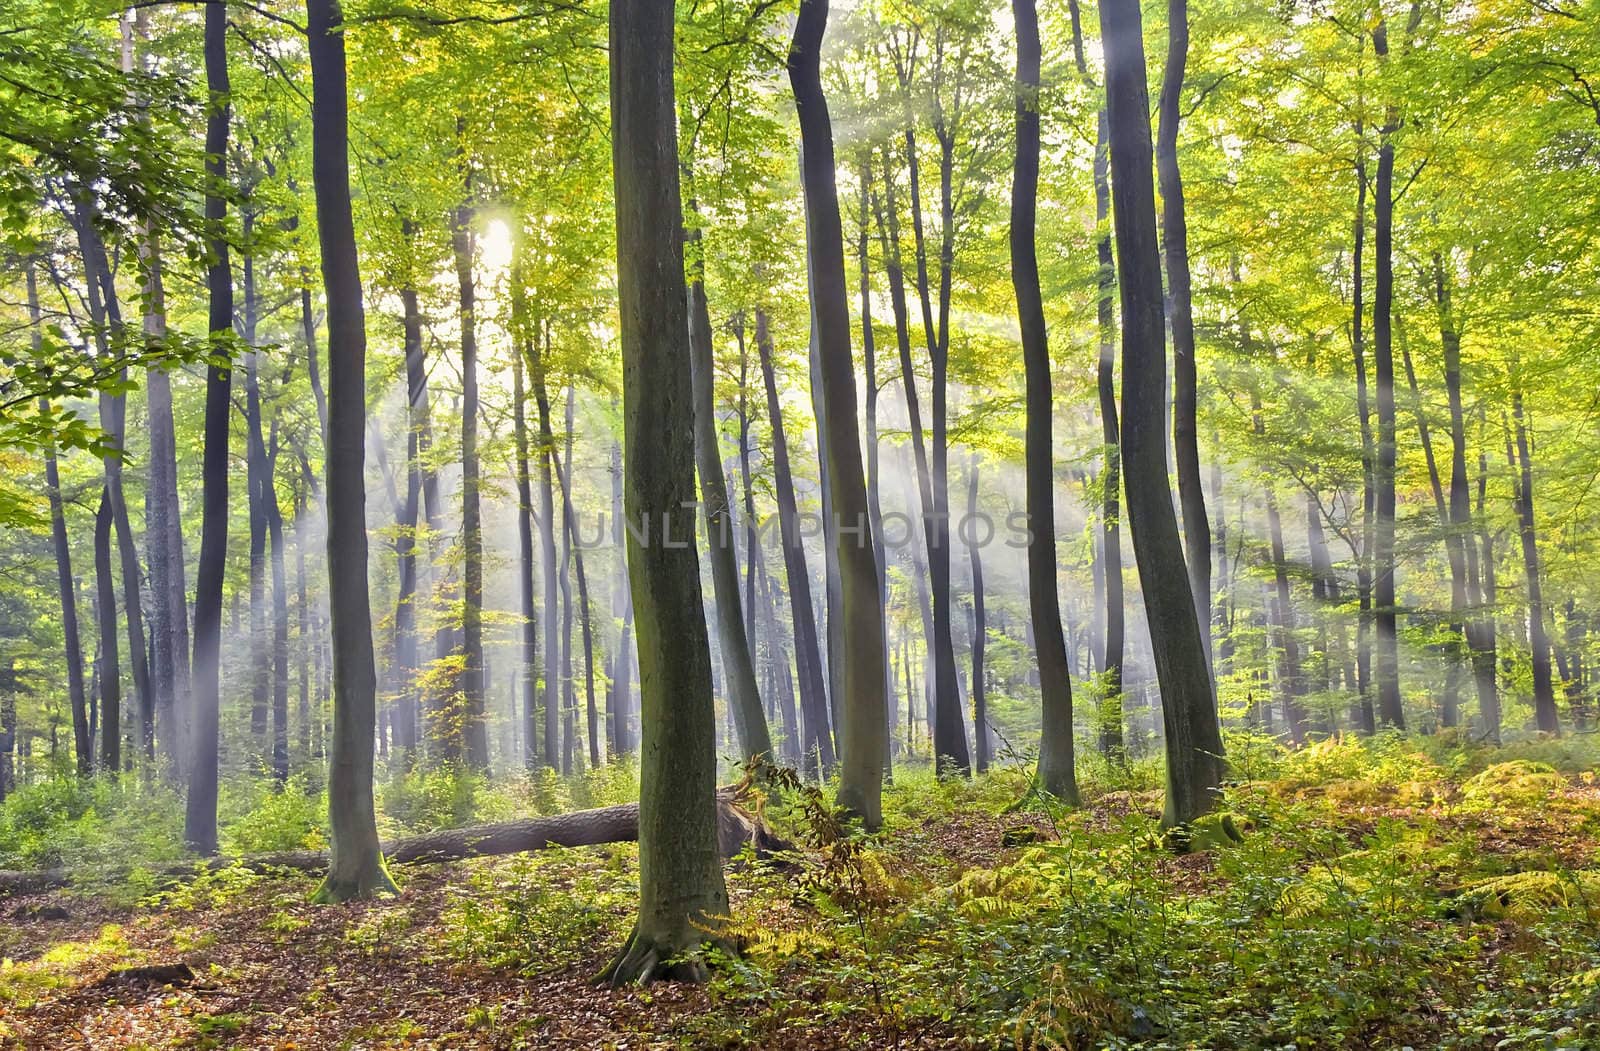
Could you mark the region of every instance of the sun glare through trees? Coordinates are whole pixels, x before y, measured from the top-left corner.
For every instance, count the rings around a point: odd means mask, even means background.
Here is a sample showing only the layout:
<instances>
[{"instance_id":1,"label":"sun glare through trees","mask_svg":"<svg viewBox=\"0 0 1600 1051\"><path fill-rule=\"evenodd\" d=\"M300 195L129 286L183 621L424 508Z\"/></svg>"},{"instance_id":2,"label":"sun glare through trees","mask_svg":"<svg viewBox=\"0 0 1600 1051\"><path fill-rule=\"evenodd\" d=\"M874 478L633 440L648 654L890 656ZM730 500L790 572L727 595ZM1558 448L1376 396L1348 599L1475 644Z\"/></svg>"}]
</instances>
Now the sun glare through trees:
<instances>
[{"instance_id":1,"label":"sun glare through trees","mask_svg":"<svg viewBox=\"0 0 1600 1051\"><path fill-rule=\"evenodd\" d=\"M1600 1048L1600 324L1600 0L703 0L0 0L0 1050L223 1048Z\"/></svg>"}]
</instances>

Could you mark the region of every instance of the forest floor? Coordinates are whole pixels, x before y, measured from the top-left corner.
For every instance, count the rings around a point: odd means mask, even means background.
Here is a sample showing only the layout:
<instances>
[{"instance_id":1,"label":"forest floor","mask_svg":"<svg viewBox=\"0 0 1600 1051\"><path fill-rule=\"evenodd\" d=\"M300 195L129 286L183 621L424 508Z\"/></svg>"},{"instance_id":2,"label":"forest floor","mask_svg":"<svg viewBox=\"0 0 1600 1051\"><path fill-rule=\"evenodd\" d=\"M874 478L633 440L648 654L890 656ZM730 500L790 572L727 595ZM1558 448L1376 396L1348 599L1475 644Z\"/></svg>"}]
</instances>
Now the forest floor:
<instances>
[{"instance_id":1,"label":"forest floor","mask_svg":"<svg viewBox=\"0 0 1600 1051\"><path fill-rule=\"evenodd\" d=\"M402 869L400 897L379 903L312 906L310 878L254 876L233 868L157 893L89 887L0 901L0 1048L481 1048L1410 1047L1600 1048L1600 801L1592 744L1533 742L1517 750L1450 752L1410 739L1378 743L1327 742L1288 756L1260 751L1234 767L1257 769L1229 790L1229 817L1199 827L1193 854L1173 855L1153 831L1161 798L1147 771L1096 789L1078 812L1006 810L1026 785L1015 771L942 786L923 773L903 774L889 793L886 832L848 847L818 846L802 815L771 802L773 823L812 847L784 868L735 862L728 875L740 957L720 960L710 985L606 989L591 980L626 934L636 891L636 848L623 845ZM184 963L193 980L107 982L113 968Z\"/></svg>"}]
</instances>

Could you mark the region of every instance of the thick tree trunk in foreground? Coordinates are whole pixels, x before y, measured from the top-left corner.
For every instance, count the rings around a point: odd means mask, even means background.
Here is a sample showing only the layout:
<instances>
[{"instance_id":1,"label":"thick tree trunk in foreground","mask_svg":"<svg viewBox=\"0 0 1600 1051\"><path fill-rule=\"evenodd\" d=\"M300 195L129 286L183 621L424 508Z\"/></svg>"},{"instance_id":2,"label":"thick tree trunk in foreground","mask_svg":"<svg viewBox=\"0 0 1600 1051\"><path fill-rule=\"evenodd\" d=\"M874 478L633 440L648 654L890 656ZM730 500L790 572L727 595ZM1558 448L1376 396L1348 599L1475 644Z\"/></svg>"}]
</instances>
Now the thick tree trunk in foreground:
<instances>
[{"instance_id":1,"label":"thick tree trunk in foreground","mask_svg":"<svg viewBox=\"0 0 1600 1051\"><path fill-rule=\"evenodd\" d=\"M190 761L184 838L191 851L214 855L218 848L216 824L222 597L227 541L231 369L225 364L210 364L207 369L202 476L202 534L196 580L193 663L191 671L193 752ZM207 176L212 182L205 201L206 220L220 227L227 211L221 188L225 178L230 105L226 49L227 9L222 3L206 7L204 41L206 74L211 101L206 134ZM207 274L209 302L209 334L215 353L231 356L233 305L227 243L218 232L208 243L211 259Z\"/></svg>"},{"instance_id":2,"label":"thick tree trunk in foreground","mask_svg":"<svg viewBox=\"0 0 1600 1051\"><path fill-rule=\"evenodd\" d=\"M863 163L860 168L861 182L858 239L857 243L863 351L865 465L869 524L876 566L880 608L884 624L885 720L887 739L885 755L885 775L890 777L893 743L895 677L889 663L888 640L888 606L887 557L883 537L879 463L878 410L879 387L877 378L876 343L871 307L871 271L869 258L871 171L869 164Z\"/></svg>"},{"instance_id":3,"label":"thick tree trunk in foreground","mask_svg":"<svg viewBox=\"0 0 1600 1051\"><path fill-rule=\"evenodd\" d=\"M345 51L342 16L338 0L308 0L308 38L313 87L313 169L329 339L328 440L326 474L328 532L327 549L334 680L334 721L328 785L331 851L328 874L317 895L320 901L341 901L395 892L395 887L386 870L376 832L373 795L373 745L376 717L376 681L368 585L364 470L366 341L363 300L350 202Z\"/></svg>"},{"instance_id":4,"label":"thick tree trunk in foreground","mask_svg":"<svg viewBox=\"0 0 1600 1051\"><path fill-rule=\"evenodd\" d=\"M715 934L729 907L717 835L715 713L693 514L684 511L694 494L694 439L681 425L693 416L673 67L674 9L650 0L613 0L609 25L611 116L617 232L617 279L623 366L627 554L638 632L641 691L640 903L636 927L602 977L617 983L672 977L703 979L706 971L695 950Z\"/></svg>"},{"instance_id":5,"label":"thick tree trunk in foreground","mask_svg":"<svg viewBox=\"0 0 1600 1051\"><path fill-rule=\"evenodd\" d=\"M828 15L828 0L802 0L787 63L800 124L808 254L814 294L813 315L823 391L827 453L841 588L844 689L841 734L841 778L837 800L839 805L860 816L869 830L881 823L881 785L887 754L884 623L875 550L871 542L864 469L862 461L844 265L842 226L836 188L832 130L821 80L820 53ZM957 709L955 726L961 747L951 756L961 768L966 766L966 746Z\"/></svg>"},{"instance_id":6,"label":"thick tree trunk in foreground","mask_svg":"<svg viewBox=\"0 0 1600 1051\"><path fill-rule=\"evenodd\" d=\"M1173 348L1173 427L1174 455L1189 576L1209 661L1212 646L1208 630L1211 586L1210 533L1200 469L1197 432L1197 372L1183 183L1177 155L1177 139L1189 38L1187 0L1168 0L1168 46L1163 78L1158 98L1158 129L1155 152L1162 204L1161 227L1171 309L1170 324Z\"/></svg>"},{"instance_id":7,"label":"thick tree trunk in foreground","mask_svg":"<svg viewBox=\"0 0 1600 1051\"><path fill-rule=\"evenodd\" d=\"M1040 142L1039 96L1041 54L1035 0L1013 0L1018 46L1016 118L1017 147L1011 209L1010 254L1022 336L1026 391L1025 482L1029 529L1027 547L1029 602L1041 689L1042 715L1039 774L1043 789L1073 804L1077 803L1073 706L1069 665L1061 622L1056 551L1052 376L1035 241Z\"/></svg>"},{"instance_id":8,"label":"thick tree trunk in foreground","mask_svg":"<svg viewBox=\"0 0 1600 1051\"><path fill-rule=\"evenodd\" d=\"M1130 524L1161 695L1167 759L1167 794L1162 822L1169 826L1193 820L1215 807L1225 768L1220 730L1203 639L1187 574L1183 570L1183 549L1167 479L1164 426L1164 313L1156 227L1144 51L1138 0L1101 0L1106 70L1110 153L1123 325L1122 443Z\"/></svg>"}]
</instances>

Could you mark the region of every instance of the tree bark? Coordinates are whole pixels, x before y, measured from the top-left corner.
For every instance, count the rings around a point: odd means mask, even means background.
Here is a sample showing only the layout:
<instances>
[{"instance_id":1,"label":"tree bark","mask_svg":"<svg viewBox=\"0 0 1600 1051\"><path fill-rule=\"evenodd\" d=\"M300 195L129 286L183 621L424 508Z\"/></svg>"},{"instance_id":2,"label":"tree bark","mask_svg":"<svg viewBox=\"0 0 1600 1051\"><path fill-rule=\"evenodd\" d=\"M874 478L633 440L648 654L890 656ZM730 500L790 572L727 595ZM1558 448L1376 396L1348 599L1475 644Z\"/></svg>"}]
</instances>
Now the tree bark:
<instances>
[{"instance_id":1,"label":"tree bark","mask_svg":"<svg viewBox=\"0 0 1600 1051\"><path fill-rule=\"evenodd\" d=\"M473 268L475 241L471 228L475 212L469 203L457 207L452 230L452 244L459 289L463 393L461 415L463 588L462 627L464 663L459 684L465 709L458 713L464 761L474 770L485 771L489 767L484 682L485 676L482 634L483 562L478 434L479 396L477 370L476 292Z\"/></svg>"},{"instance_id":2,"label":"tree bark","mask_svg":"<svg viewBox=\"0 0 1600 1051\"><path fill-rule=\"evenodd\" d=\"M1073 805L1077 804L1073 705L1069 664L1061 622L1056 551L1053 382L1035 241L1040 144L1041 49L1035 0L1012 0L1017 36L1016 160L1011 203L1010 256L1022 338L1026 386L1025 483L1028 518L1027 565L1030 613L1041 688L1042 725L1038 776L1044 789Z\"/></svg>"},{"instance_id":3,"label":"tree bark","mask_svg":"<svg viewBox=\"0 0 1600 1051\"><path fill-rule=\"evenodd\" d=\"M1167 758L1167 795L1162 822L1168 826L1190 821L1216 806L1226 764L1203 639L1187 574L1175 569L1183 564L1183 551L1166 470L1164 316L1155 213L1148 101L1140 10L1137 0L1101 0L1106 74L1110 159L1123 325L1122 441L1130 526L1142 586L1162 704Z\"/></svg>"},{"instance_id":4,"label":"tree bark","mask_svg":"<svg viewBox=\"0 0 1600 1051\"><path fill-rule=\"evenodd\" d=\"M1373 555L1374 615L1377 640L1377 713L1379 724L1404 729L1405 723L1399 680L1397 617L1395 593L1396 433L1394 360L1392 346L1393 276L1393 191L1394 147L1391 136L1399 124L1392 108L1381 131L1374 200L1375 298L1373 308L1373 341L1375 380L1377 388L1378 431L1374 475L1376 523ZM1381 21L1373 31L1374 50L1382 63L1388 53L1385 23Z\"/></svg>"},{"instance_id":5,"label":"tree bark","mask_svg":"<svg viewBox=\"0 0 1600 1051\"><path fill-rule=\"evenodd\" d=\"M637 621L641 690L640 904L637 924L622 950L602 975L614 983L651 980L659 976L702 979L706 970L694 950L715 935L729 905L718 849L715 795L715 711L693 516L683 513L694 492L694 442L681 426L693 414L673 67L674 10L672 6L638 0L614 0L609 24L612 147L616 205L619 312L622 344L628 565ZM659 524L662 537L641 532Z\"/></svg>"},{"instance_id":6,"label":"tree bark","mask_svg":"<svg viewBox=\"0 0 1600 1051\"><path fill-rule=\"evenodd\" d=\"M206 219L212 226L208 249L209 336L213 352L224 360L207 365L202 476L202 537L197 569L194 614L192 757L190 762L184 838L190 849L207 856L217 852L218 726L222 593L226 562L228 516L230 403L233 309L232 283L227 245L220 228L226 217L225 181L230 109L226 50L227 10L221 3L206 7L204 23L204 55L210 103L206 139L208 189L205 204Z\"/></svg>"},{"instance_id":7,"label":"tree bark","mask_svg":"<svg viewBox=\"0 0 1600 1051\"><path fill-rule=\"evenodd\" d=\"M844 688L839 805L860 816L867 829L875 830L881 822L881 789L887 754L884 623L876 555L870 536L866 487L861 449L845 275L842 226L836 187L832 129L821 80L820 53L828 16L828 0L802 0L788 57L788 69L800 124L808 258L814 296L813 314L826 418L818 424L827 434L827 454L841 588ZM957 709L958 766L966 767L965 740Z\"/></svg>"},{"instance_id":8,"label":"tree bark","mask_svg":"<svg viewBox=\"0 0 1600 1051\"><path fill-rule=\"evenodd\" d=\"M1174 455L1189 576L1209 662L1212 646L1208 630L1211 586L1210 531L1201 476L1197 431L1197 369L1183 183L1178 159L1177 138L1189 40L1188 0L1168 0L1168 46L1158 104L1158 126L1155 155L1162 204L1161 227L1167 275L1173 352L1173 427Z\"/></svg>"},{"instance_id":9,"label":"tree bark","mask_svg":"<svg viewBox=\"0 0 1600 1051\"><path fill-rule=\"evenodd\" d=\"M969 537L963 537L967 542L972 583L972 638L971 643L972 675L971 696L975 731L974 736L975 765L979 773L987 772L991 758L991 735L987 705L985 655L987 625L981 552L981 545ZM975 452L969 461L968 496L968 520L976 523L979 513L979 461Z\"/></svg>"},{"instance_id":10,"label":"tree bark","mask_svg":"<svg viewBox=\"0 0 1600 1051\"><path fill-rule=\"evenodd\" d=\"M1530 446L1525 418L1522 392L1519 388L1512 391L1512 415L1516 452L1517 480L1515 490L1520 540L1527 586L1528 630L1533 680L1535 714L1538 728L1543 733L1556 734L1560 733L1559 718L1555 700L1551 664L1551 645L1545 621L1546 610L1537 540Z\"/></svg>"},{"instance_id":11,"label":"tree bark","mask_svg":"<svg viewBox=\"0 0 1600 1051\"><path fill-rule=\"evenodd\" d=\"M686 232L686 249L691 257L688 295L690 359L694 403L693 434L703 510L707 527L707 552L711 565L717 634L727 701L745 759L771 755L772 745L757 681L740 589L733 518L717 427L715 393L715 356L704 276L704 251L698 226ZM697 222L695 201L691 195L688 212Z\"/></svg>"},{"instance_id":12,"label":"tree bark","mask_svg":"<svg viewBox=\"0 0 1600 1051\"><path fill-rule=\"evenodd\" d=\"M366 338L363 300L350 198L344 25L339 0L307 0L309 53L313 86L313 171L329 339L328 440L326 454L327 554L334 684L333 729L328 786L331 851L328 873L316 896L322 901L342 901L393 893L396 889L386 870L376 830L373 795L373 743L376 719L376 679L368 585L364 471Z\"/></svg>"},{"instance_id":13,"label":"tree bark","mask_svg":"<svg viewBox=\"0 0 1600 1051\"><path fill-rule=\"evenodd\" d=\"M529 442L525 406L524 362L527 324L522 277L519 267L512 275L512 330L513 418L517 499L518 557L518 577L522 619L520 638L520 672L518 676L524 744L523 764L530 770L536 765L537 699L538 622L536 618L533 540L533 504L529 460Z\"/></svg>"},{"instance_id":14,"label":"tree bark","mask_svg":"<svg viewBox=\"0 0 1600 1051\"><path fill-rule=\"evenodd\" d=\"M804 750L822 778L830 775L836 761L826 710L826 697L813 603L792 478L772 356L773 350L764 312L756 310L756 338L771 425L774 485L779 506L779 521L790 601L800 684L800 702L805 731Z\"/></svg>"},{"instance_id":15,"label":"tree bark","mask_svg":"<svg viewBox=\"0 0 1600 1051\"><path fill-rule=\"evenodd\" d=\"M560 579L557 565L553 475L551 466L554 450L542 339L548 341L548 328L536 331L530 346L529 368L538 414L539 466L539 513L543 590L543 617L545 662L543 707L544 755L545 766L553 770L560 770L559 737L559 717L561 703L559 622L560 600L559 593Z\"/></svg>"}]
</instances>

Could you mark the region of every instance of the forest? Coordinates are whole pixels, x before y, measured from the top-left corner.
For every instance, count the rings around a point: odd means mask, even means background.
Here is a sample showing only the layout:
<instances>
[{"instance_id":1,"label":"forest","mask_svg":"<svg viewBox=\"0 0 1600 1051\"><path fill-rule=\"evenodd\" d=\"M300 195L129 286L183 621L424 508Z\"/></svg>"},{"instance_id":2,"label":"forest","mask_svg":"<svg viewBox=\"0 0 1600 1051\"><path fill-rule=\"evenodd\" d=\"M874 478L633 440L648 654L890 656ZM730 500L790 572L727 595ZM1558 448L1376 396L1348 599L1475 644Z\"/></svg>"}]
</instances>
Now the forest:
<instances>
[{"instance_id":1,"label":"forest","mask_svg":"<svg viewBox=\"0 0 1600 1051\"><path fill-rule=\"evenodd\" d=\"M0 1049L423 1048L1600 1049L1600 432L1600 0L281 0L0 0Z\"/></svg>"}]
</instances>

